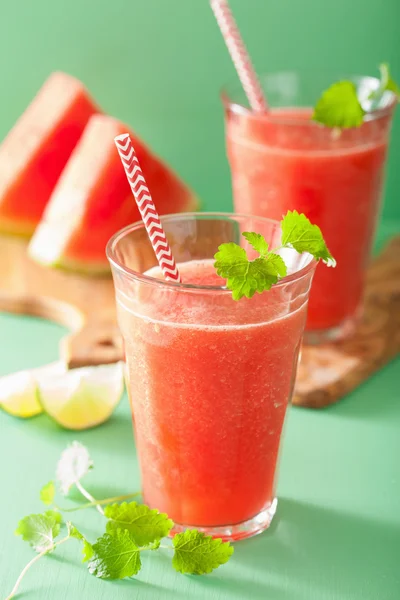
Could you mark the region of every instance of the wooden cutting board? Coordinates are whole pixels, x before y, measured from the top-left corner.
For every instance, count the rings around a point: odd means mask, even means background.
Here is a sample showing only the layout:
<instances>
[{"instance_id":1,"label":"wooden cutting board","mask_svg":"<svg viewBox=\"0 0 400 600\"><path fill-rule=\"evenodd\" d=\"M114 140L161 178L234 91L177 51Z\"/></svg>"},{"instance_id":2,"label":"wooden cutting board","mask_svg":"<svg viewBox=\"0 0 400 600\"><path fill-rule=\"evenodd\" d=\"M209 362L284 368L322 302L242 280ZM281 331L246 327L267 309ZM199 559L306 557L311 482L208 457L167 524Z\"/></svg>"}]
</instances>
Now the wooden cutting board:
<instances>
[{"instance_id":1,"label":"wooden cutting board","mask_svg":"<svg viewBox=\"0 0 400 600\"><path fill-rule=\"evenodd\" d=\"M0 310L20 314L28 314L53 320L67 327L72 332L62 340L60 346L61 357L70 368L86 365L91 365L114 362L122 359L123 352L120 334L117 327L113 284L111 276L99 277L91 277L40 266L27 256L27 240L10 236L0 236Z\"/></svg>"},{"instance_id":2,"label":"wooden cutting board","mask_svg":"<svg viewBox=\"0 0 400 600\"><path fill-rule=\"evenodd\" d=\"M71 331L60 343L60 355L70 368L113 362L123 359L123 346L116 319L113 284L111 277L90 277L42 267L29 259L26 252L27 242L19 238L0 236L0 310L20 314L28 314L53 320L67 327ZM299 406L318 408L334 403L360 384L400 352L400 236L393 239L384 250L371 264L368 271L364 316L354 336L346 341L314 346L303 346L293 402Z\"/></svg>"},{"instance_id":3,"label":"wooden cutting board","mask_svg":"<svg viewBox=\"0 0 400 600\"><path fill-rule=\"evenodd\" d=\"M373 260L368 270L363 315L354 336L344 341L315 346L303 346L299 365L293 404L311 408L321 408L336 402L367 379L397 355L400 351L400 236L392 239L379 256Z\"/></svg>"}]
</instances>

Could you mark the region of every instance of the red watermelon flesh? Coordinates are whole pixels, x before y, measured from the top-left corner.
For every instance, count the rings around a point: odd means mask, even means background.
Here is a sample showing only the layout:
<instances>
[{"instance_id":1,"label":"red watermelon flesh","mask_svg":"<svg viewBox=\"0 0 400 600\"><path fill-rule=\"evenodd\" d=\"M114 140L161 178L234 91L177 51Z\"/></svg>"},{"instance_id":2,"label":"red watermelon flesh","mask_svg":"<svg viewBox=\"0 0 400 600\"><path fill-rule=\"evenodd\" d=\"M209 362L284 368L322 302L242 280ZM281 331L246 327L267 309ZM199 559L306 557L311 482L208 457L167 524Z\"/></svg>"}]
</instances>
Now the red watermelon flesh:
<instances>
[{"instance_id":1,"label":"red watermelon flesh","mask_svg":"<svg viewBox=\"0 0 400 600\"><path fill-rule=\"evenodd\" d=\"M118 229L141 219L114 142L114 137L128 131L132 138L141 166L159 213L163 214L193 210L198 206L193 192L157 157L120 121L105 115L95 115L90 120L80 140L72 154L53 192L42 219L31 241L29 249L30 256L40 263L84 272L99 273L110 270L105 255L105 248L109 239Z\"/></svg>"},{"instance_id":2,"label":"red watermelon flesh","mask_svg":"<svg viewBox=\"0 0 400 600\"><path fill-rule=\"evenodd\" d=\"M0 146L0 232L30 236L40 220L47 202L60 175L83 131L90 117L99 110L80 81L64 73L56 72L51 75Z\"/></svg>"}]
</instances>

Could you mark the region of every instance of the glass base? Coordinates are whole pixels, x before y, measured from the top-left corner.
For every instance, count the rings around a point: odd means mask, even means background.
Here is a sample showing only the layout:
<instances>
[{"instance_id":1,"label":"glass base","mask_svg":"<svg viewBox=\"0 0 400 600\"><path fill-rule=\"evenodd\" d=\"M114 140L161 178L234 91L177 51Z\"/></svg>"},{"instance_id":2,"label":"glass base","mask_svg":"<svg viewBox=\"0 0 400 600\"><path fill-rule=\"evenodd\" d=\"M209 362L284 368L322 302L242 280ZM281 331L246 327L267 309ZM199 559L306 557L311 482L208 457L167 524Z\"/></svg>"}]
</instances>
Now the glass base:
<instances>
[{"instance_id":1,"label":"glass base","mask_svg":"<svg viewBox=\"0 0 400 600\"><path fill-rule=\"evenodd\" d=\"M175 523L170 535L171 537L188 529L196 529L204 534L209 535L215 538L220 538L224 541L229 541L233 542L252 537L261 533L269 527L275 514L277 506L277 498L275 498L270 505L253 518L239 524L213 527L201 527L194 525L183 525Z\"/></svg>"},{"instance_id":2,"label":"glass base","mask_svg":"<svg viewBox=\"0 0 400 600\"><path fill-rule=\"evenodd\" d=\"M319 345L324 343L342 340L351 337L355 332L359 319L359 314L348 318L337 326L329 329L315 330L306 330L304 334L304 343L308 345Z\"/></svg>"}]
</instances>

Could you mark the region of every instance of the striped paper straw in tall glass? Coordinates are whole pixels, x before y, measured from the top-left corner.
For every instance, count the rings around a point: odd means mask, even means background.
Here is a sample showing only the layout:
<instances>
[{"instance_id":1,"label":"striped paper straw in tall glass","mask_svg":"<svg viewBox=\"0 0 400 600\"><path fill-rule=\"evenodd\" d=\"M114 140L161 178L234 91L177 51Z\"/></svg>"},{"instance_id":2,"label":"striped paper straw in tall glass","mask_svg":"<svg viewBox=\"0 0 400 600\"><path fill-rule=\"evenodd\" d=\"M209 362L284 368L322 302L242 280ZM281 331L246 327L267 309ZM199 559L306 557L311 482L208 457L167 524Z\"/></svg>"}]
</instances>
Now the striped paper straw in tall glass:
<instances>
[{"instance_id":1,"label":"striped paper straw in tall glass","mask_svg":"<svg viewBox=\"0 0 400 600\"><path fill-rule=\"evenodd\" d=\"M268 105L248 52L243 41L227 0L210 0L211 6L232 59L238 75L251 107L256 112L268 112Z\"/></svg>"}]
</instances>

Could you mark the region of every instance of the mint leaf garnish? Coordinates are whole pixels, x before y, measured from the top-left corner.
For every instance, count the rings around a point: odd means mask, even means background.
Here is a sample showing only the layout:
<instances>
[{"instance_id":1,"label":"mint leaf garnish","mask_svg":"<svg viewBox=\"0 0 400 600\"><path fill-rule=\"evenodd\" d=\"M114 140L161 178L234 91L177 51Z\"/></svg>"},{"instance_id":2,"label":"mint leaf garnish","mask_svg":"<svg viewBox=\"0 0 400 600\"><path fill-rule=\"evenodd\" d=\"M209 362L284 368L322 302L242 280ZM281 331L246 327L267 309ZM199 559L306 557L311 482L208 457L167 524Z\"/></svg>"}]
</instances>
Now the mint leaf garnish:
<instances>
[{"instance_id":1,"label":"mint leaf garnish","mask_svg":"<svg viewBox=\"0 0 400 600\"><path fill-rule=\"evenodd\" d=\"M60 525L62 521L61 515L55 511L49 510L44 513L36 514L32 514L19 521L18 526L15 532L16 535L21 535L23 540L29 543L36 552L40 553L51 549L54 545L54 541L60 533Z\"/></svg>"},{"instance_id":2,"label":"mint leaf garnish","mask_svg":"<svg viewBox=\"0 0 400 600\"><path fill-rule=\"evenodd\" d=\"M357 96L357 90L355 84L350 81L340 81L329 87L322 95L315 106L312 119L328 127L347 128L358 127L362 124L365 113Z\"/></svg>"},{"instance_id":3,"label":"mint leaf garnish","mask_svg":"<svg viewBox=\"0 0 400 600\"><path fill-rule=\"evenodd\" d=\"M268 262L270 266L273 265L274 272L276 272L277 273L279 278L285 277L287 274L287 267L283 259L280 255L279 255L272 252L268 254Z\"/></svg>"},{"instance_id":4,"label":"mint leaf garnish","mask_svg":"<svg viewBox=\"0 0 400 600\"><path fill-rule=\"evenodd\" d=\"M89 572L97 577L107 579L121 579L134 576L140 571L141 566L140 551L137 545L133 541L129 531L118 529L111 534L105 533L92 547L93 553L89 560L88 567Z\"/></svg>"},{"instance_id":5,"label":"mint leaf garnish","mask_svg":"<svg viewBox=\"0 0 400 600\"><path fill-rule=\"evenodd\" d=\"M390 72L388 63L382 63L379 68L381 74L379 87L375 91L370 94L370 99L379 99L385 91L392 91L397 97L398 101L400 101L400 88L392 78Z\"/></svg>"},{"instance_id":6,"label":"mint leaf garnish","mask_svg":"<svg viewBox=\"0 0 400 600\"><path fill-rule=\"evenodd\" d=\"M262 256L266 255L268 251L268 244L263 235L257 233L251 232L245 232L242 234L254 249L256 251Z\"/></svg>"},{"instance_id":7,"label":"mint leaf garnish","mask_svg":"<svg viewBox=\"0 0 400 600\"><path fill-rule=\"evenodd\" d=\"M397 100L400 101L400 88L394 80L390 77L389 78L387 84L386 89L395 93L397 97Z\"/></svg>"},{"instance_id":8,"label":"mint leaf garnish","mask_svg":"<svg viewBox=\"0 0 400 600\"><path fill-rule=\"evenodd\" d=\"M224 274L221 274L222 277L227 278L230 276L235 276L240 271L242 266L244 271L247 269L248 258L246 252L243 248L232 242L222 244L219 248L221 253L217 253L214 258L218 261L218 266L215 267L222 270Z\"/></svg>"},{"instance_id":9,"label":"mint leaf garnish","mask_svg":"<svg viewBox=\"0 0 400 600\"><path fill-rule=\"evenodd\" d=\"M238 300L245 296L250 299L256 292L261 293L268 290L282 278L287 275L287 267L282 256L276 253L278 249L269 251L268 244L264 237L260 234L248 232L242 234L252 246L261 255L250 262L244 248L232 242L221 244L215 256L214 266L219 276L225 279L227 288L231 290L233 299ZM326 245L319 227L310 223L306 216L295 211L289 211L281 222L282 234L282 248L292 248L300 253L307 252L317 259L321 259L329 266L335 266L335 261Z\"/></svg>"},{"instance_id":10,"label":"mint leaf garnish","mask_svg":"<svg viewBox=\"0 0 400 600\"><path fill-rule=\"evenodd\" d=\"M321 259L329 266L333 266L336 264L334 259L327 247L320 229L317 225L313 225L304 214L300 214L296 211L288 211L286 215L281 222L282 232L282 245L292 247L299 253L307 252L313 255L317 259Z\"/></svg>"},{"instance_id":11,"label":"mint leaf garnish","mask_svg":"<svg viewBox=\"0 0 400 600\"><path fill-rule=\"evenodd\" d=\"M56 473L57 481L61 491L65 495L67 495L72 486L79 484L80 480L86 475L93 466L93 462L86 447L75 440L71 445L64 450L58 463Z\"/></svg>"},{"instance_id":12,"label":"mint leaf garnish","mask_svg":"<svg viewBox=\"0 0 400 600\"><path fill-rule=\"evenodd\" d=\"M233 553L234 549L229 542L224 542L220 539L214 539L201 533L196 530L188 530L183 533L177 534L173 539L173 546L175 551L172 563L175 570L181 573L185 573L201 575L209 573L223 564L227 562Z\"/></svg>"},{"instance_id":13,"label":"mint leaf garnish","mask_svg":"<svg viewBox=\"0 0 400 600\"><path fill-rule=\"evenodd\" d=\"M344 80L333 84L322 94L314 109L312 119L326 126L334 128L350 128L360 126L363 122L367 110L369 112L378 106L374 102L364 109L357 95L357 90L356 86L353 82ZM388 63L383 63L379 66L381 75L379 87L368 95L368 99L371 100L379 101L385 91L392 91L400 102L400 88L392 78L390 74Z\"/></svg>"},{"instance_id":14,"label":"mint leaf garnish","mask_svg":"<svg viewBox=\"0 0 400 600\"><path fill-rule=\"evenodd\" d=\"M40 492L40 498L43 503L48 506L50 506L53 504L55 495L55 486L53 481L48 482L50 483L45 484L42 488Z\"/></svg>"},{"instance_id":15,"label":"mint leaf garnish","mask_svg":"<svg viewBox=\"0 0 400 600\"><path fill-rule=\"evenodd\" d=\"M105 516L109 519L106 529L108 533L112 533L118 529L124 529L128 531L135 542L138 546L145 546L154 542L158 541L162 538L167 536L173 526L173 523L166 514L161 513L157 510L151 509L145 505L141 505L135 502L109 505L105 509Z\"/></svg>"},{"instance_id":16,"label":"mint leaf garnish","mask_svg":"<svg viewBox=\"0 0 400 600\"><path fill-rule=\"evenodd\" d=\"M232 291L232 296L234 300L239 300L244 296L251 298L256 292L260 293L271 288L272 285L278 281L279 274L275 265L264 258L258 258L252 261L249 260L244 249L233 243L226 243L219 246L218 251L215 255L215 268L219 276L227 280L226 286Z\"/></svg>"}]
</instances>

